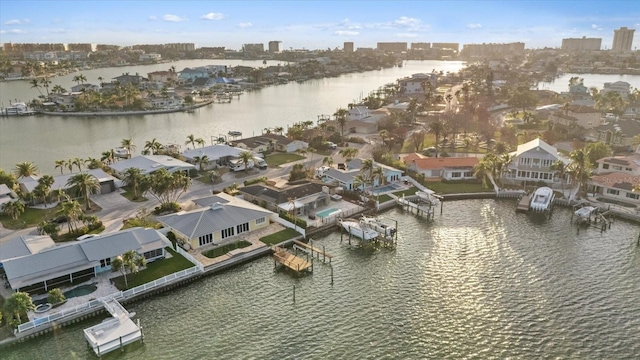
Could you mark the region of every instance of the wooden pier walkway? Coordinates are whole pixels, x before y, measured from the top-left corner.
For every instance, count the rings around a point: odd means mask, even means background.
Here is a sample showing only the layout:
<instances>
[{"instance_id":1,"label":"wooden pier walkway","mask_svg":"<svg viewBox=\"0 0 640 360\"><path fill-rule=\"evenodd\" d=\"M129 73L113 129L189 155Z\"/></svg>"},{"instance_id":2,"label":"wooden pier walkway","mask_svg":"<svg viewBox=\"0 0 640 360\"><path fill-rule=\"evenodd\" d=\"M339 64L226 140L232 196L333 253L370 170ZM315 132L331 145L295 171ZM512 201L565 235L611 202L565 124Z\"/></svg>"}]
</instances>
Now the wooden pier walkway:
<instances>
[{"instance_id":1,"label":"wooden pier walkway","mask_svg":"<svg viewBox=\"0 0 640 360\"><path fill-rule=\"evenodd\" d=\"M520 199L518 203L516 208L516 212L528 212L530 203L531 195L523 195Z\"/></svg>"},{"instance_id":2,"label":"wooden pier walkway","mask_svg":"<svg viewBox=\"0 0 640 360\"><path fill-rule=\"evenodd\" d=\"M293 240L294 246L298 246L303 250L309 250L311 254L312 259L313 257L314 251L317 255L319 259L320 255L324 256L323 257L323 261L327 258L328 258L330 263L333 256L327 253L322 249L317 248L310 244L308 244L298 240Z\"/></svg>"},{"instance_id":3,"label":"wooden pier walkway","mask_svg":"<svg viewBox=\"0 0 640 360\"><path fill-rule=\"evenodd\" d=\"M297 272L305 271L312 268L312 263L287 251L286 249L276 246L272 246L273 253L273 257L275 261Z\"/></svg>"}]
</instances>

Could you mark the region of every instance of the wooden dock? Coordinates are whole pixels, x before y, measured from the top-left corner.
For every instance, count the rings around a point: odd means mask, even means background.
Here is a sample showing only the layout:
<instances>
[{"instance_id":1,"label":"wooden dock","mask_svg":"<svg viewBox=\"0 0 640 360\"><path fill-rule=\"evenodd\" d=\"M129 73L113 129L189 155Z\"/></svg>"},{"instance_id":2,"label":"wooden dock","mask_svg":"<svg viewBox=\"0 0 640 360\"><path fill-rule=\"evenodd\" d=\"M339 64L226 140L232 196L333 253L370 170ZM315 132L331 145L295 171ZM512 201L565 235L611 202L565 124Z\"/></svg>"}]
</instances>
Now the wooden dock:
<instances>
[{"instance_id":1,"label":"wooden dock","mask_svg":"<svg viewBox=\"0 0 640 360\"><path fill-rule=\"evenodd\" d=\"M277 246L272 246L273 254L274 261L283 265L288 268L297 272L300 272L312 269L312 262L310 262L289 252L285 249Z\"/></svg>"},{"instance_id":2,"label":"wooden dock","mask_svg":"<svg viewBox=\"0 0 640 360\"><path fill-rule=\"evenodd\" d=\"M311 243L311 239L309 244L308 244L298 240L293 240L294 246L298 246L301 250L306 251L310 251L311 257L313 258L314 253L316 253L319 260L321 254L323 258L323 262L328 258L331 263L332 257L333 256L329 254L324 251L324 247L323 245L323 249L321 249L314 247Z\"/></svg>"},{"instance_id":3,"label":"wooden dock","mask_svg":"<svg viewBox=\"0 0 640 360\"><path fill-rule=\"evenodd\" d=\"M516 212L528 212L530 203L531 195L522 195L522 196L519 200L516 208Z\"/></svg>"}]
</instances>

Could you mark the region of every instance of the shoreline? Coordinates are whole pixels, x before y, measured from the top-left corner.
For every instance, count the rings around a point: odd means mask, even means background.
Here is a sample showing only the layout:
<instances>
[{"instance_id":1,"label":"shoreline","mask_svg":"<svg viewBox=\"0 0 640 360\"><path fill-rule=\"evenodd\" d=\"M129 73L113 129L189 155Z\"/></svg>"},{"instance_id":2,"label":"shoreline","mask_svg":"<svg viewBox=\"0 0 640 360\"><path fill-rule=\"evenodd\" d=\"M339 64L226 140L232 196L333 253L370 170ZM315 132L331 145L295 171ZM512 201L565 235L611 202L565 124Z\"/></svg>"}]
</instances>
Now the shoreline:
<instances>
[{"instance_id":1,"label":"shoreline","mask_svg":"<svg viewBox=\"0 0 640 360\"><path fill-rule=\"evenodd\" d=\"M209 100L204 102L187 107L175 109L141 110L143 111L129 111L107 112L59 112L41 111L36 114L55 116L62 116L81 117L86 116L86 117L109 116L119 116L142 115L164 114L168 113L183 112L196 109L207 106L214 103L214 100Z\"/></svg>"}]
</instances>

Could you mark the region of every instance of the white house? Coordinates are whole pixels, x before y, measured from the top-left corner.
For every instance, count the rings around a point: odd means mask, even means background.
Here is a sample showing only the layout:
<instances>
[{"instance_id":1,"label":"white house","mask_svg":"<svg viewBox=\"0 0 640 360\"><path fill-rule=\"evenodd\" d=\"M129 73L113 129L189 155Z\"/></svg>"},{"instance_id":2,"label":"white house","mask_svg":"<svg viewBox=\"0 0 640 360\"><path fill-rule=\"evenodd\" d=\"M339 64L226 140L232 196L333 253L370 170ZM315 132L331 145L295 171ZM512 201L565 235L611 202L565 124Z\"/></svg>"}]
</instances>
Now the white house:
<instances>
[{"instance_id":1,"label":"white house","mask_svg":"<svg viewBox=\"0 0 640 360\"><path fill-rule=\"evenodd\" d=\"M111 261L116 257L126 252L133 250L137 252L150 262L165 257L165 247L171 246L169 240L155 229L132 228L126 230L94 237L84 240L56 245L51 238L44 236L19 236L0 244L0 262L5 269L7 280L13 290L39 293L74 282L75 283L88 280L100 273L112 270Z\"/></svg>"},{"instance_id":2,"label":"white house","mask_svg":"<svg viewBox=\"0 0 640 360\"><path fill-rule=\"evenodd\" d=\"M629 83L622 81L615 81L617 82L609 83L610 82L604 83L604 87L602 91L606 94L606 93L611 92L615 92L619 93L622 98L626 99L630 93L630 89L631 85Z\"/></svg>"},{"instance_id":3,"label":"white house","mask_svg":"<svg viewBox=\"0 0 640 360\"><path fill-rule=\"evenodd\" d=\"M198 248L210 244L218 244L223 241L235 238L248 233L268 226L271 220L276 214L259 206L238 198L222 193L207 198L207 206L190 211L177 213L159 217L157 219L173 232L177 238L189 244L191 248Z\"/></svg>"},{"instance_id":4,"label":"white house","mask_svg":"<svg viewBox=\"0 0 640 360\"><path fill-rule=\"evenodd\" d=\"M423 175L427 178L440 178L448 180L457 180L474 179L474 168L478 163L478 158L474 157L461 157L421 158L411 155L403 159L409 169Z\"/></svg>"},{"instance_id":5,"label":"white house","mask_svg":"<svg viewBox=\"0 0 640 360\"><path fill-rule=\"evenodd\" d=\"M161 55L156 53L149 53L147 54L141 54L139 57L139 61L156 61L156 62L161 60Z\"/></svg>"},{"instance_id":6,"label":"white house","mask_svg":"<svg viewBox=\"0 0 640 360\"><path fill-rule=\"evenodd\" d=\"M435 89L437 85L437 75L434 73L421 73L417 74L414 74L409 78L398 79L399 88L401 93L408 94L424 94L425 83L431 83L433 89Z\"/></svg>"},{"instance_id":7,"label":"white house","mask_svg":"<svg viewBox=\"0 0 640 360\"><path fill-rule=\"evenodd\" d=\"M107 173L101 169L91 169L82 171L82 173L87 173L97 178L100 185L100 194L106 194L115 191L116 187L116 178ZM36 187L40 178L38 175L33 175L18 179L18 183L21 191L25 193L31 193ZM78 174L79 172L74 173L62 174L53 176L54 182L51 187L51 190L56 190L61 189L66 190L70 188L67 184L70 178Z\"/></svg>"},{"instance_id":8,"label":"white house","mask_svg":"<svg viewBox=\"0 0 640 360\"><path fill-rule=\"evenodd\" d=\"M226 144L217 144L209 146L188 150L182 153L181 157L187 161L194 162L196 157L201 157L206 156L208 160L208 164L205 164L205 168L224 166L228 164L230 160L239 158L240 154L247 150L237 147L233 147Z\"/></svg>"},{"instance_id":9,"label":"white house","mask_svg":"<svg viewBox=\"0 0 640 360\"><path fill-rule=\"evenodd\" d=\"M570 160L564 156L558 153L557 149L538 138L517 147L517 151L510 153L515 159L507 166L507 170L503 173L503 177L507 182L516 183L528 182L535 183L542 181L548 185L559 184L562 182L557 176L557 172L551 169L552 164L558 160L562 161L566 165L570 164ZM569 183L569 177L567 173L565 176L565 183Z\"/></svg>"},{"instance_id":10,"label":"white house","mask_svg":"<svg viewBox=\"0 0 640 360\"><path fill-rule=\"evenodd\" d=\"M167 155L141 155L118 161L108 166L115 172L115 173L121 177L124 171L129 168L136 168L140 169L142 173L146 175L163 168L172 173L178 171L189 171L196 168L194 165L174 158Z\"/></svg>"}]
</instances>

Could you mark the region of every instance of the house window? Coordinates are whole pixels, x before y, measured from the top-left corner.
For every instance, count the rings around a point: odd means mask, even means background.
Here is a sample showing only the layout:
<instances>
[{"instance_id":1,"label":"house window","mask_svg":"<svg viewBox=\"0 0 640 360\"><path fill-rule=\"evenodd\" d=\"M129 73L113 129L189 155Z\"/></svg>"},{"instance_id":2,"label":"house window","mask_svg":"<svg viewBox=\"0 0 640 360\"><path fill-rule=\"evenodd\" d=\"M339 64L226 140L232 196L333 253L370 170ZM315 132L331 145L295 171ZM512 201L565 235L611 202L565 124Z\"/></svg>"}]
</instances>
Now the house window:
<instances>
[{"instance_id":1,"label":"house window","mask_svg":"<svg viewBox=\"0 0 640 360\"><path fill-rule=\"evenodd\" d=\"M603 163L602 168L606 170L607 168L608 170L610 166L609 165L609 164L604 164Z\"/></svg>"},{"instance_id":2,"label":"house window","mask_svg":"<svg viewBox=\"0 0 640 360\"><path fill-rule=\"evenodd\" d=\"M213 234L206 234L208 235L200 236L199 239L199 246L201 246L212 243L213 241Z\"/></svg>"},{"instance_id":3,"label":"house window","mask_svg":"<svg viewBox=\"0 0 640 360\"><path fill-rule=\"evenodd\" d=\"M111 258L108 258L100 260L100 267L103 268L107 267L111 265Z\"/></svg>"},{"instance_id":4,"label":"house window","mask_svg":"<svg viewBox=\"0 0 640 360\"><path fill-rule=\"evenodd\" d=\"M249 230L249 223L244 223L236 226L237 234L242 234L240 233L248 232Z\"/></svg>"},{"instance_id":5,"label":"house window","mask_svg":"<svg viewBox=\"0 0 640 360\"><path fill-rule=\"evenodd\" d=\"M607 189L606 192L608 194L615 195L619 195L619 190L611 189Z\"/></svg>"},{"instance_id":6,"label":"house window","mask_svg":"<svg viewBox=\"0 0 640 360\"><path fill-rule=\"evenodd\" d=\"M622 167L620 166L613 166L613 170L620 171L622 170Z\"/></svg>"},{"instance_id":7,"label":"house window","mask_svg":"<svg viewBox=\"0 0 640 360\"><path fill-rule=\"evenodd\" d=\"M157 249L146 252L143 254L144 258L148 260L163 256L163 249L159 248L161 249Z\"/></svg>"},{"instance_id":8,"label":"house window","mask_svg":"<svg viewBox=\"0 0 640 360\"><path fill-rule=\"evenodd\" d=\"M256 219L255 222L256 225L264 223L266 220L266 218L264 217L262 218Z\"/></svg>"},{"instance_id":9,"label":"house window","mask_svg":"<svg viewBox=\"0 0 640 360\"><path fill-rule=\"evenodd\" d=\"M640 194L636 193L632 193L628 192L626 193L626 197L631 199L638 200L640 199Z\"/></svg>"},{"instance_id":10,"label":"house window","mask_svg":"<svg viewBox=\"0 0 640 360\"><path fill-rule=\"evenodd\" d=\"M630 168L625 168L625 171L629 171L629 172L633 170Z\"/></svg>"},{"instance_id":11,"label":"house window","mask_svg":"<svg viewBox=\"0 0 640 360\"><path fill-rule=\"evenodd\" d=\"M233 227L229 227L231 228L223 229L221 232L221 238L224 239L235 235L235 228Z\"/></svg>"},{"instance_id":12,"label":"house window","mask_svg":"<svg viewBox=\"0 0 640 360\"><path fill-rule=\"evenodd\" d=\"M452 178L460 178L461 176L461 172L452 172L451 175Z\"/></svg>"},{"instance_id":13,"label":"house window","mask_svg":"<svg viewBox=\"0 0 640 360\"><path fill-rule=\"evenodd\" d=\"M464 177L473 177L473 172L469 171L470 172L465 172L464 175Z\"/></svg>"}]
</instances>

